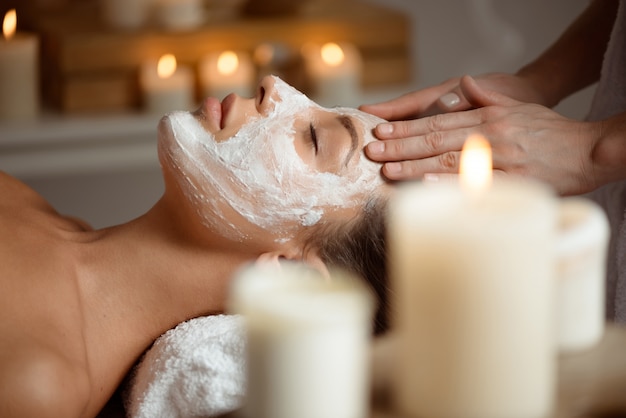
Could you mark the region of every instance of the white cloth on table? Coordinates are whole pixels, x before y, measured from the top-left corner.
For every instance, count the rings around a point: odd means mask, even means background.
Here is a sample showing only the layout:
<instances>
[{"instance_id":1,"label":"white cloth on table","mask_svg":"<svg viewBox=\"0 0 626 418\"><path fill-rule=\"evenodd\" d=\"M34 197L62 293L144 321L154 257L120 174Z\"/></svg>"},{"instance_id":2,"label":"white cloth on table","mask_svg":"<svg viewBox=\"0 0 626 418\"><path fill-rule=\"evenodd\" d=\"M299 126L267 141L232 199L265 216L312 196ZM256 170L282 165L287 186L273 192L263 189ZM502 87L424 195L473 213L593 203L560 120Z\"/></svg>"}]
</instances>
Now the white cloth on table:
<instances>
[{"instance_id":1,"label":"white cloth on table","mask_svg":"<svg viewBox=\"0 0 626 418\"><path fill-rule=\"evenodd\" d=\"M224 414L240 407L245 393L245 346L243 324L243 319L236 315L214 315L189 320L168 331L158 338L135 368L125 395L125 406L128 418L171 418L210 417Z\"/></svg>"}]
</instances>

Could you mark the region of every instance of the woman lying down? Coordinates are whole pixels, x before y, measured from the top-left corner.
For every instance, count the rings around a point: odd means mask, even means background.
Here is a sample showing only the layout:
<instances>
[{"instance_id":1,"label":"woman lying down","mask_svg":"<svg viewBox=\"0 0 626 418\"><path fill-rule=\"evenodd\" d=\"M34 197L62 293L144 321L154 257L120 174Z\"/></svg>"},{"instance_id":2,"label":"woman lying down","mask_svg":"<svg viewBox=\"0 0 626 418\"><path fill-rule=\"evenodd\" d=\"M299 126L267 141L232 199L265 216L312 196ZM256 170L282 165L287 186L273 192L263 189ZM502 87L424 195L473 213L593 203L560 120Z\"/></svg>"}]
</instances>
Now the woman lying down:
<instances>
[{"instance_id":1,"label":"woman lying down","mask_svg":"<svg viewBox=\"0 0 626 418\"><path fill-rule=\"evenodd\" d=\"M83 224L59 215L43 198L17 180L0 172L0 395L0 416L6 418L95 417L145 350L164 332L189 319L223 312L231 275L244 264L255 261L300 260L324 272L328 266L344 267L365 278L383 301L385 292L384 211L390 188L380 176L380 166L364 157L363 146L374 139L370 131L381 120L350 108L323 109L276 77L263 78L253 99L229 95L222 103L209 97L196 112L175 112L162 118L158 131L158 148L165 184L164 195L147 213L126 224L92 231ZM377 315L377 330L386 327L383 304Z\"/></svg>"}]
</instances>

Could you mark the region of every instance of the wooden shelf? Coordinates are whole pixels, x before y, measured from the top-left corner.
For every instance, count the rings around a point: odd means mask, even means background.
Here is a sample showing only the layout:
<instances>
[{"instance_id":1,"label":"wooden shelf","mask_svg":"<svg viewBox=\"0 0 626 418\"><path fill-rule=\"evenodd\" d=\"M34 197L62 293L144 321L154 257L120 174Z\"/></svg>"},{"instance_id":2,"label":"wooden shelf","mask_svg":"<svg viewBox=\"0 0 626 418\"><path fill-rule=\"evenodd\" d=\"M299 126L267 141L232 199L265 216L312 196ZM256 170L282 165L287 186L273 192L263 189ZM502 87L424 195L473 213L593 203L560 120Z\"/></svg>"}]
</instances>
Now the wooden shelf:
<instances>
[{"instance_id":1,"label":"wooden shelf","mask_svg":"<svg viewBox=\"0 0 626 418\"><path fill-rule=\"evenodd\" d=\"M101 23L94 5L90 3L73 5L71 9L42 16L35 20L36 30L42 35L42 83L44 99L48 105L65 112L136 109L140 102L137 72L141 63L150 58L154 59L165 53L174 53L180 62L195 68L200 58L208 53L228 49L234 49L252 52L257 45L266 42L279 43L296 52L307 42L351 42L359 48L364 61L362 79L364 89L410 82L411 77L410 50L410 20L401 13L361 1L354 0L337 2L320 1L311 3L303 12L293 16L267 17L243 16L217 20L208 19L201 28L184 32L169 32L151 28L131 32L108 29Z\"/></svg>"}]
</instances>

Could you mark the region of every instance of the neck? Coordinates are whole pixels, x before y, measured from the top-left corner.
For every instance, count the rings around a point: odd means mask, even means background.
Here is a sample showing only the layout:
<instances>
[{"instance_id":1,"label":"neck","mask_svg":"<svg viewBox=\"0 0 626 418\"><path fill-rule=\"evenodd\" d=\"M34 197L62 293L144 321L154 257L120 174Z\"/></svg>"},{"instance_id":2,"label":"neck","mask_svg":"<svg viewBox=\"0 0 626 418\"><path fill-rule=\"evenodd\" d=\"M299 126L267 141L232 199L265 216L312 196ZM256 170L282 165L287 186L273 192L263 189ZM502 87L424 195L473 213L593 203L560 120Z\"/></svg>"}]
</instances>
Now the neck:
<instances>
[{"instance_id":1,"label":"neck","mask_svg":"<svg viewBox=\"0 0 626 418\"><path fill-rule=\"evenodd\" d=\"M91 239L82 253L78 273L84 306L90 307L85 312L86 339L95 351L91 355L101 360L95 362L104 365L119 359L136 359L159 335L183 321L198 316L222 312L225 307L230 277L239 266L254 259L254 254L223 250L219 237L209 237L201 243L189 238L170 222L172 218L167 212L167 206L159 203L145 215L127 224L92 232ZM133 364L124 364L125 369Z\"/></svg>"}]
</instances>

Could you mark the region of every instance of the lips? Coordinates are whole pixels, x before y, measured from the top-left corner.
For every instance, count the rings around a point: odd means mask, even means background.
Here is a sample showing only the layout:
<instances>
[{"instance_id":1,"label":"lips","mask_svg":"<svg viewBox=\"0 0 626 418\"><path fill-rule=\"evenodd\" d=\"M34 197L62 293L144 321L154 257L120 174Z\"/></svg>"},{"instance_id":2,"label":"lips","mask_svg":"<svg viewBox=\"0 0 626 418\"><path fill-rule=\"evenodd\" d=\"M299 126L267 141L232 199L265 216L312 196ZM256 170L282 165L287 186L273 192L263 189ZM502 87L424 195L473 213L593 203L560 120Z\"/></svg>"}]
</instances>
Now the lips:
<instances>
[{"instance_id":1,"label":"lips","mask_svg":"<svg viewBox=\"0 0 626 418\"><path fill-rule=\"evenodd\" d=\"M208 122L208 126L213 130L219 129L221 124L222 118L222 107L218 99L213 97L209 97L204 100L203 104L199 110L197 114L202 115L204 119Z\"/></svg>"}]
</instances>

